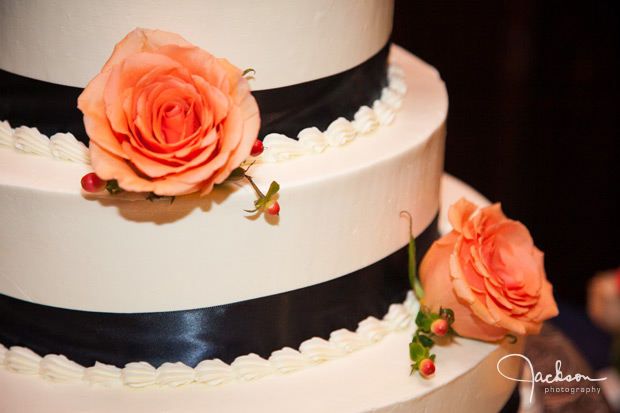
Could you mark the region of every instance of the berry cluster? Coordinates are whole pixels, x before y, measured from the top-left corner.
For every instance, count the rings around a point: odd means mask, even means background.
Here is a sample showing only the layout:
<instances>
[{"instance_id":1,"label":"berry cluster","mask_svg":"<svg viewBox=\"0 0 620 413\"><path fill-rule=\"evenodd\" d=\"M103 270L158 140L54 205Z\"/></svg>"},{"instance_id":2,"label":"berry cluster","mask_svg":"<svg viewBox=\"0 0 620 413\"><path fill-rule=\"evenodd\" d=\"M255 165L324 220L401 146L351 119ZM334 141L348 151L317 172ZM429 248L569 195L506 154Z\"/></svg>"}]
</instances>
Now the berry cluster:
<instances>
[{"instance_id":1,"label":"berry cluster","mask_svg":"<svg viewBox=\"0 0 620 413\"><path fill-rule=\"evenodd\" d=\"M456 335L451 326L454 321L454 315L451 309L440 309L438 313L432 313L427 307L422 307L418 313L415 322L418 327L410 345L410 356L412 363L412 368L411 372L418 371L424 377L430 377L435 371L435 354L430 354L430 350L435 343L435 337L453 336Z\"/></svg>"},{"instance_id":2,"label":"berry cluster","mask_svg":"<svg viewBox=\"0 0 620 413\"><path fill-rule=\"evenodd\" d=\"M435 343L435 338L447 336L451 337L457 335L452 326L454 319L454 314L452 310L440 308L439 313L432 313L428 308L423 305L423 297L424 293L423 288L417 276L416 250L415 241L413 234L413 217L406 211L402 211L401 215L405 216L409 219L410 233L408 253L409 263L409 278L412 289L417 299L422 305L416 317L417 329L409 346L412 367L411 374L418 370L422 376L427 378L435 373L435 354L430 354L430 350Z\"/></svg>"}]
</instances>

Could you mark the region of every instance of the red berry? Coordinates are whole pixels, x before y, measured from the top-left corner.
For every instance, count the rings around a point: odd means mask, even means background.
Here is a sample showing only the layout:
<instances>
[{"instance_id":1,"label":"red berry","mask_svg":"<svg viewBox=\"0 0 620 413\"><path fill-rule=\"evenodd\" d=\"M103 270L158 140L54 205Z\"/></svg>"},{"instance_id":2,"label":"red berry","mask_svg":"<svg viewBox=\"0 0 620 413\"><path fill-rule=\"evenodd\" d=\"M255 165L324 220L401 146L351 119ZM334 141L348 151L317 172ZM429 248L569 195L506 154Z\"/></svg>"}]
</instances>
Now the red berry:
<instances>
[{"instance_id":1,"label":"red berry","mask_svg":"<svg viewBox=\"0 0 620 413\"><path fill-rule=\"evenodd\" d=\"M81 185L84 190L88 192L94 193L103 190L106 186L107 182L98 177L93 171L83 176L81 180Z\"/></svg>"},{"instance_id":2,"label":"red berry","mask_svg":"<svg viewBox=\"0 0 620 413\"><path fill-rule=\"evenodd\" d=\"M432 333L433 333L438 336L444 336L448 331L448 324L446 320L444 319L437 319L432 323L430 328Z\"/></svg>"},{"instance_id":3,"label":"red berry","mask_svg":"<svg viewBox=\"0 0 620 413\"><path fill-rule=\"evenodd\" d=\"M271 200L270 201L266 203L265 208L266 212L271 215L278 215L280 210L280 207L277 201Z\"/></svg>"},{"instance_id":4,"label":"red berry","mask_svg":"<svg viewBox=\"0 0 620 413\"><path fill-rule=\"evenodd\" d=\"M258 156L262 153L264 149L263 142L257 139L256 139L251 150L250 155L254 157Z\"/></svg>"},{"instance_id":5,"label":"red berry","mask_svg":"<svg viewBox=\"0 0 620 413\"><path fill-rule=\"evenodd\" d=\"M432 360L428 359L423 359L419 364L419 370L422 376L427 377L435 373L435 366Z\"/></svg>"}]
</instances>

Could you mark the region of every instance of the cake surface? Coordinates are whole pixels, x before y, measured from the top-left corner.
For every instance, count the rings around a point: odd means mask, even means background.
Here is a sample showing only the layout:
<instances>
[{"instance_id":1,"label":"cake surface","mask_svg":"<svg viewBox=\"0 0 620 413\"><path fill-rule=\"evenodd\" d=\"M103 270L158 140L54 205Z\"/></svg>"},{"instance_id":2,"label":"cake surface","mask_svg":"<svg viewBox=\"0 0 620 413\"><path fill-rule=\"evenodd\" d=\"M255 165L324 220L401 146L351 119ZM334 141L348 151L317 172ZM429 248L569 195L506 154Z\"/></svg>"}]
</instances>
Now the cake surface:
<instances>
[{"instance_id":1,"label":"cake surface","mask_svg":"<svg viewBox=\"0 0 620 413\"><path fill-rule=\"evenodd\" d=\"M493 411L504 403L514 384L509 381L491 387L483 399L472 387L472 376L483 386L496 381L496 360L523 345L485 344L464 340L438 349L442 371L429 381L411 375L407 349L417 305L411 297L403 304L408 290L407 251L410 235L416 236L419 257L436 237L440 207L451 195L440 194L448 101L445 87L436 69L389 42L393 5L392 1L309 1L293 6L287 1L268 1L258 7L239 2L204 2L185 0L172 15L165 3L115 1L90 6L74 0L49 2L4 2L0 7L1 86L6 100L0 101L0 298L0 410L115 411L288 411L328 411L390 411L478 406ZM258 193L247 181L223 183L203 197L193 194L161 199L156 193L88 193L80 188L80 178L92 171L80 112L72 106L84 86L99 73L115 44L138 26L178 33L192 44L253 72L250 83L261 113L264 152L241 165L256 187L266 190L272 181L279 183L280 216L249 212ZM463 188L447 177L448 194L463 193ZM414 218L411 230L401 214L404 210ZM454 392L460 396L447 403L444 399ZM517 365L506 367L516 375ZM38 396L24 400L25 392Z\"/></svg>"},{"instance_id":2,"label":"cake surface","mask_svg":"<svg viewBox=\"0 0 620 413\"><path fill-rule=\"evenodd\" d=\"M415 215L414 234L419 236L433 221L439 208L439 181L442 170L447 100L445 88L435 70L399 49L394 50L393 62L408 67L409 90L402 105L417 116L398 115L394 123L341 147L282 163L263 163L252 166L252 176L259 187L266 187L273 178L284 188L278 201L288 209L277 218L244 216L254 194L248 185L222 187L203 199L193 197L149 202L141 195L83 195L76 182L90 169L87 165L59 161L1 148L2 163L10 167L0 178L3 194L3 241L0 292L6 296L38 304L72 310L112 313L137 313L187 310L224 305L284 293L328 282L363 269L400 251L408 242L408 227L399 214L404 210ZM383 316L389 303L341 327L352 328L367 315ZM407 287L406 262L401 260L401 286ZM238 260L232 252L249 248L252 255ZM36 261L29 258L32 250L38 251ZM392 298L393 302L403 300L404 294ZM49 220L49 211L54 211L54 220Z\"/></svg>"},{"instance_id":3,"label":"cake surface","mask_svg":"<svg viewBox=\"0 0 620 413\"><path fill-rule=\"evenodd\" d=\"M238 67L255 69L257 73L253 90L273 89L326 77L355 67L380 50L388 42L392 26L393 2L378 0L346 1L317 0L293 3L281 0L263 1L258 8L241 0L222 2L215 0L183 0L176 3L176 11L171 13L169 4L159 1L137 0L130 3L120 0L108 1L104 4L88 4L78 0L37 0L32 2L4 1L0 7L0 49L4 51L0 57L0 68L16 74L57 84L83 88L99 71L108 58L114 45L128 33L138 27L157 29L182 34L188 41L218 57L225 57Z\"/></svg>"},{"instance_id":4,"label":"cake surface","mask_svg":"<svg viewBox=\"0 0 620 413\"><path fill-rule=\"evenodd\" d=\"M375 344L350 354L296 372L271 374L256 380L240 380L214 387L207 384L196 383L173 388L166 386L149 386L137 389L123 386L107 387L90 387L83 382L59 383L43 379L38 374L24 375L0 367L0 388L4 397L0 398L0 408L9 411L31 412L44 411L116 411L121 412L152 411L189 412L208 411L305 412L404 412L445 411L456 412L483 411L494 412L500 410L512 392L515 382L502 378L497 369L497 362L505 355L523 352L524 339L512 345L505 341L499 345L458 338L455 343L437 347L437 371L432 379L424 379L417 375L411 375L407 351L413 330L411 325L401 331L388 334ZM445 230L449 224L446 219L447 205L464 195L483 206L487 201L458 180L446 175L442 182L442 202L446 204L441 215L440 226ZM518 377L521 367L513 357L501 364L502 373L509 377ZM27 393L38 397L22 397Z\"/></svg>"}]
</instances>

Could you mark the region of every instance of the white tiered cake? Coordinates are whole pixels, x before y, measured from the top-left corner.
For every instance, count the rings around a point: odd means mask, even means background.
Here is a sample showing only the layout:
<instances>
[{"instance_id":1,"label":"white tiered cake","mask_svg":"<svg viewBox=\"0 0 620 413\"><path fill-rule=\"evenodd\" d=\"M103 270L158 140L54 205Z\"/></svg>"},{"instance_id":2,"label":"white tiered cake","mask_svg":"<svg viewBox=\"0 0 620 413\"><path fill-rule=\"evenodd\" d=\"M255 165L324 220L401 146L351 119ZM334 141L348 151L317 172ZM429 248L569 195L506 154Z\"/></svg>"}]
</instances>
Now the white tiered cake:
<instances>
[{"instance_id":1,"label":"white tiered cake","mask_svg":"<svg viewBox=\"0 0 620 413\"><path fill-rule=\"evenodd\" d=\"M272 1L257 3L186 0L171 6L149 1L86 3L76 0L58 0L51 2L3 2L0 15L0 63L8 104L0 107L0 323L0 411L372 411L497 410L505 403L515 383L500 377L495 364L504 355L520 351L521 345L494 345L464 340L438 349L437 373L431 380L409 375L408 347L418 304L406 296L409 225L399 214L407 210L414 218L413 232L422 250L435 238L439 205L468 190L449 178L441 194L447 99L446 89L436 70L398 47L389 45L393 8L392 1ZM80 189L80 179L92 170L85 145L64 132L70 130L80 139L81 112L59 114L63 121L42 121L58 102L70 98L98 74L117 43L137 26L181 34L187 41L241 68L255 70L250 84L260 106L265 153L245 163L257 187L267 189L271 181L278 181L281 215L249 214L256 193L247 182L222 184L206 196L186 195L170 199L146 199L145 194L86 193ZM516 377L518 364L506 362L502 369ZM20 100L26 87L31 100Z\"/></svg>"}]
</instances>

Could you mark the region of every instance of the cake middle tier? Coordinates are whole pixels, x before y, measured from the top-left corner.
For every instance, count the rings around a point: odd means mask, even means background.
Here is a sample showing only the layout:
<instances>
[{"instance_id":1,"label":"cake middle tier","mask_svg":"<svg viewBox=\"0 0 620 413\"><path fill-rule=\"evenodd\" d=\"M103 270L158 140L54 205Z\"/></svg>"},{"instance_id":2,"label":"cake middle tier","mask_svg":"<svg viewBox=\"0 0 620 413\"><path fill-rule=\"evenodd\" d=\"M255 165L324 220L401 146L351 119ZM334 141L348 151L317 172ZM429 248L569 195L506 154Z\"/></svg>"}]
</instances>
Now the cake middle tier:
<instances>
[{"instance_id":1,"label":"cake middle tier","mask_svg":"<svg viewBox=\"0 0 620 413\"><path fill-rule=\"evenodd\" d=\"M344 146L281 163L263 163L250 166L249 173L260 188L266 189L273 179L280 184L280 216L252 215L243 211L252 208L255 195L248 184L228 184L219 187L205 198L188 196L150 201L141 194L86 194L80 191L80 178L91 169L87 166L19 152L11 148L0 148L0 164L7 166L0 175L0 263L0 294L27 303L68 310L112 314L162 313L225 306L311 288L356 274L401 252L409 240L409 223L400 213L405 210L413 216L413 234L433 233L433 223L439 208L439 186L443 163L447 94L436 70L398 48L393 48L391 59L404 70L408 91L395 121ZM378 278L383 282L394 270L406 277L406 259L400 259L397 271L387 264ZM398 294L384 297L383 308L399 299ZM335 286L339 293L347 297L347 288ZM29 345L18 340L3 344ZM404 279L398 291L407 287Z\"/></svg>"}]
</instances>

